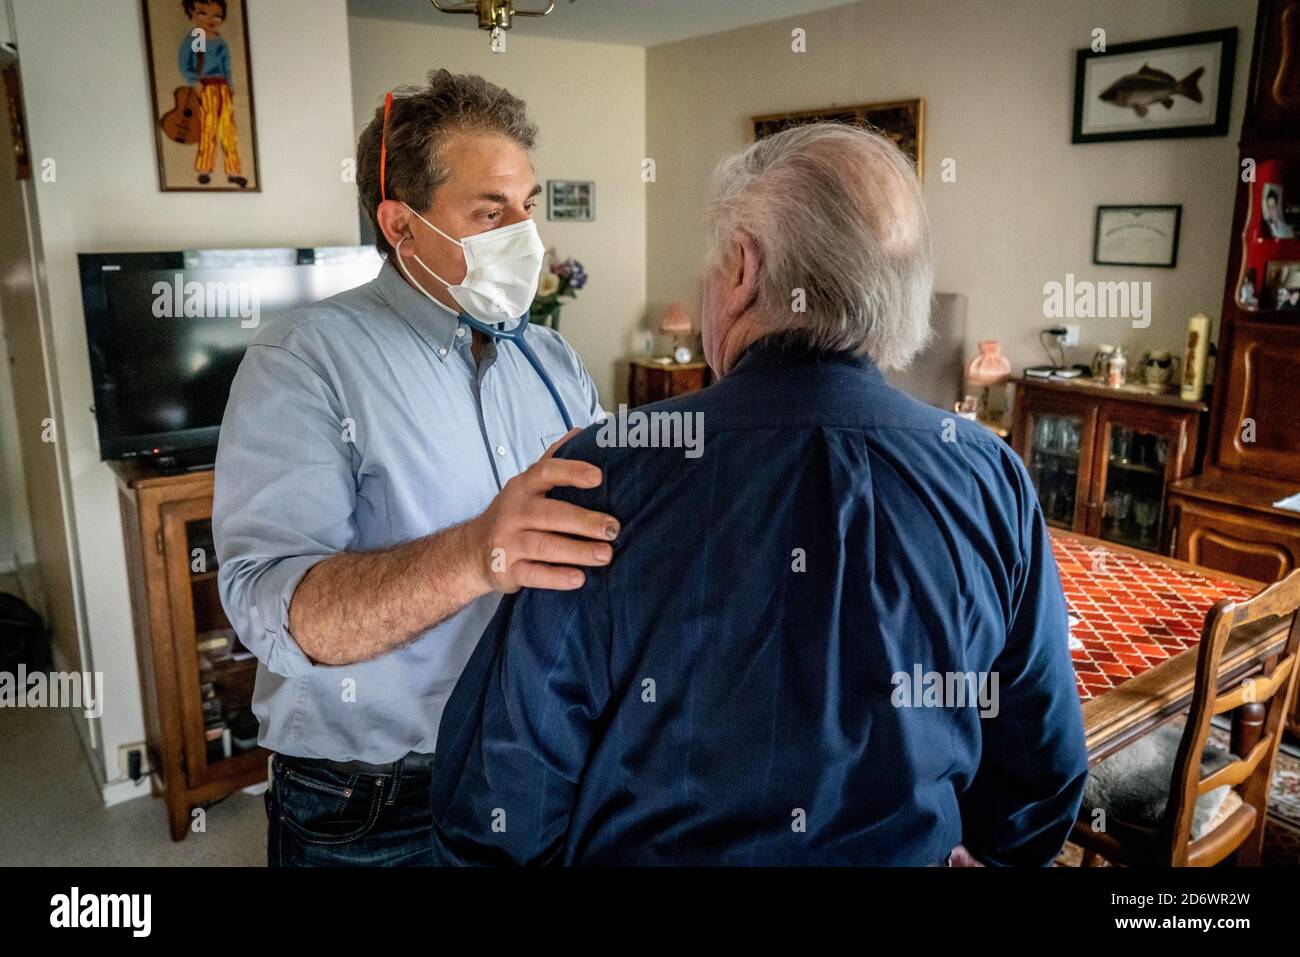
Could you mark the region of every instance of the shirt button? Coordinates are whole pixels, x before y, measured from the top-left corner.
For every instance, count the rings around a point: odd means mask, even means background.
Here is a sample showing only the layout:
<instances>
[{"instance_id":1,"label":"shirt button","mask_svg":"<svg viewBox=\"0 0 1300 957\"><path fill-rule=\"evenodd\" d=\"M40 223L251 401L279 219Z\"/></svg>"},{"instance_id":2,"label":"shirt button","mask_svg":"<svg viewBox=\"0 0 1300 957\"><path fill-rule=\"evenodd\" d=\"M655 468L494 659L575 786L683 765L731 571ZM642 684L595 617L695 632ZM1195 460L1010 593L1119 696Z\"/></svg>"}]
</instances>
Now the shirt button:
<instances>
[{"instance_id":1,"label":"shirt button","mask_svg":"<svg viewBox=\"0 0 1300 957\"><path fill-rule=\"evenodd\" d=\"M463 337L465 334L465 330L463 326L457 328L456 333L457 337Z\"/></svg>"},{"instance_id":2,"label":"shirt button","mask_svg":"<svg viewBox=\"0 0 1300 957\"><path fill-rule=\"evenodd\" d=\"M438 353L441 356L447 356L448 351L444 346L443 348L439 348Z\"/></svg>"},{"instance_id":3,"label":"shirt button","mask_svg":"<svg viewBox=\"0 0 1300 957\"><path fill-rule=\"evenodd\" d=\"M506 448L503 446L498 446L496 449L498 455L504 456L506 453Z\"/></svg>"}]
</instances>

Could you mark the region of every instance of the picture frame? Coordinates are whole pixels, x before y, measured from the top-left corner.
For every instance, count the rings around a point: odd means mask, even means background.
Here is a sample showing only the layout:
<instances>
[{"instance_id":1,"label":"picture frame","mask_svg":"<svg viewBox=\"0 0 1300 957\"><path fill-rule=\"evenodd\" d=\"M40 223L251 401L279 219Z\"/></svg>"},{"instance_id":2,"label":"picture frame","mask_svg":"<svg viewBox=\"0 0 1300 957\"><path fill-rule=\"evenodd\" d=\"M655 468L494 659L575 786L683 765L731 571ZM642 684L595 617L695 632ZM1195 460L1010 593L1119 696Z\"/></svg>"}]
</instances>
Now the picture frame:
<instances>
[{"instance_id":1,"label":"picture frame","mask_svg":"<svg viewBox=\"0 0 1300 957\"><path fill-rule=\"evenodd\" d=\"M591 222L595 220L595 184L591 181L547 180L547 218L552 221Z\"/></svg>"},{"instance_id":2,"label":"picture frame","mask_svg":"<svg viewBox=\"0 0 1300 957\"><path fill-rule=\"evenodd\" d=\"M1093 264L1158 268L1176 268L1182 205L1098 205L1094 228Z\"/></svg>"},{"instance_id":3,"label":"picture frame","mask_svg":"<svg viewBox=\"0 0 1300 957\"><path fill-rule=\"evenodd\" d=\"M751 117L753 142L786 129L814 122L841 122L878 132L890 139L914 162L918 180L922 179L924 156L924 100L918 98L877 103L784 112Z\"/></svg>"},{"instance_id":4,"label":"picture frame","mask_svg":"<svg viewBox=\"0 0 1300 957\"><path fill-rule=\"evenodd\" d=\"M1289 175L1289 182L1283 180L1259 182L1259 208L1252 213L1258 225L1257 238L1261 240L1292 240L1300 238L1300 193L1300 177Z\"/></svg>"},{"instance_id":5,"label":"picture frame","mask_svg":"<svg viewBox=\"0 0 1300 957\"><path fill-rule=\"evenodd\" d=\"M1076 144L1132 140L1219 136L1227 134L1235 67L1238 30L1234 27L1109 46L1103 53L1087 48L1076 51L1072 142Z\"/></svg>"},{"instance_id":6,"label":"picture frame","mask_svg":"<svg viewBox=\"0 0 1300 957\"><path fill-rule=\"evenodd\" d=\"M261 191L248 22L248 0L141 0L144 32L144 57L147 62L160 190L166 192L220 192L253 193ZM182 72L182 62L188 66L188 75Z\"/></svg>"},{"instance_id":7,"label":"picture frame","mask_svg":"<svg viewBox=\"0 0 1300 957\"><path fill-rule=\"evenodd\" d=\"M1300 316L1300 260L1272 260L1267 263L1263 301L1265 308L1285 312L1293 312Z\"/></svg>"}]
</instances>

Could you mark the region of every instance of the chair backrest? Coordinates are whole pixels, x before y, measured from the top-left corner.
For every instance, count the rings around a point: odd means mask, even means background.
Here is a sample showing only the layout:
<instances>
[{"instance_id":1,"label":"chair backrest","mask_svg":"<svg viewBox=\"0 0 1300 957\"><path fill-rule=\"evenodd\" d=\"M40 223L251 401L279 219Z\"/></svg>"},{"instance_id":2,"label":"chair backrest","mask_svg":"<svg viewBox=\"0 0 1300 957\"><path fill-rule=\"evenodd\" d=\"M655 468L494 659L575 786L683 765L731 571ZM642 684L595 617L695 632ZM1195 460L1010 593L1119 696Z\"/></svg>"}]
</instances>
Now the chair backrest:
<instances>
[{"instance_id":1,"label":"chair backrest","mask_svg":"<svg viewBox=\"0 0 1300 957\"><path fill-rule=\"evenodd\" d=\"M966 333L966 298L958 294L936 293L933 300L931 316L931 334L924 347L904 369L885 372L886 382L921 401L951 413L955 403L962 399L964 388Z\"/></svg>"},{"instance_id":2,"label":"chair backrest","mask_svg":"<svg viewBox=\"0 0 1300 957\"><path fill-rule=\"evenodd\" d=\"M1300 635L1300 569L1246 601L1234 603L1225 599L1216 603L1207 616L1200 641L1194 691L1186 727L1178 749L1161 836L1173 866L1189 864L1191 827L1198 797L1224 785L1235 787L1245 804L1253 808L1261 825L1267 808L1268 785L1282 731L1286 707L1300 667L1297 663ZM1276 665L1268 675L1249 676L1232 690L1218 692L1218 672L1229 637L1241 628L1273 619L1288 627L1287 639ZM1201 778L1201 758L1214 716L1256 704L1264 709L1261 736L1249 751L1208 776ZM1214 836L1206 834L1200 840L1211 841Z\"/></svg>"}]
</instances>

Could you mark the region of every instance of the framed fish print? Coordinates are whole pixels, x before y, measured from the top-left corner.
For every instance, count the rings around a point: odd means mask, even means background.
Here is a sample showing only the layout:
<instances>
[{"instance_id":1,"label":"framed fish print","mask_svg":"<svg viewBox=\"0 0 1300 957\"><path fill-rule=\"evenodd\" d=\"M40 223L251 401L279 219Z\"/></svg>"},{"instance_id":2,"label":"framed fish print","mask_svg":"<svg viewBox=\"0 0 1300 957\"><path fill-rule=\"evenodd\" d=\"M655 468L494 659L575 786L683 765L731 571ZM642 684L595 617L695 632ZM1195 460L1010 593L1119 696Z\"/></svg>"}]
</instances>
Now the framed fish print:
<instances>
[{"instance_id":1,"label":"framed fish print","mask_svg":"<svg viewBox=\"0 0 1300 957\"><path fill-rule=\"evenodd\" d=\"M881 103L797 111L752 117L753 137L756 141L788 128L815 122L840 122L864 127L887 137L914 161L918 179L922 178L924 137L924 100L914 99Z\"/></svg>"},{"instance_id":2,"label":"framed fish print","mask_svg":"<svg viewBox=\"0 0 1300 957\"><path fill-rule=\"evenodd\" d=\"M1109 46L1103 53L1089 49L1077 50L1072 143L1082 143L1145 139L1219 136L1227 133L1235 63L1237 29L1231 28Z\"/></svg>"},{"instance_id":3,"label":"framed fish print","mask_svg":"<svg viewBox=\"0 0 1300 957\"><path fill-rule=\"evenodd\" d=\"M148 64L160 187L164 191L260 192L247 17L248 0L142 0L146 59Z\"/></svg>"}]
</instances>

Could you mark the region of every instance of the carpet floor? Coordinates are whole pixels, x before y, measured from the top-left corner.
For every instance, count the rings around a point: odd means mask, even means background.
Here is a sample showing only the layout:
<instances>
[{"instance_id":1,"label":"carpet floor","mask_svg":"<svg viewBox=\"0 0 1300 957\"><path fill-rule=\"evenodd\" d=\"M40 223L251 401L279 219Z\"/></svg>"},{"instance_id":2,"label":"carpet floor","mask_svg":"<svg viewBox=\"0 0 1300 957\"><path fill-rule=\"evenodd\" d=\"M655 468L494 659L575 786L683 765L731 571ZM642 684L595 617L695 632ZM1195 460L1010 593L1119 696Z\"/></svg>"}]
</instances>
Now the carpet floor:
<instances>
[{"instance_id":1,"label":"carpet floor","mask_svg":"<svg viewBox=\"0 0 1300 957\"><path fill-rule=\"evenodd\" d=\"M163 800L144 796L105 808L78 740L73 713L65 709L0 709L0 866L157 866L161 865L264 866L266 821L262 798L238 792L207 810L205 832L188 834L182 842L171 842Z\"/></svg>"}]
</instances>

